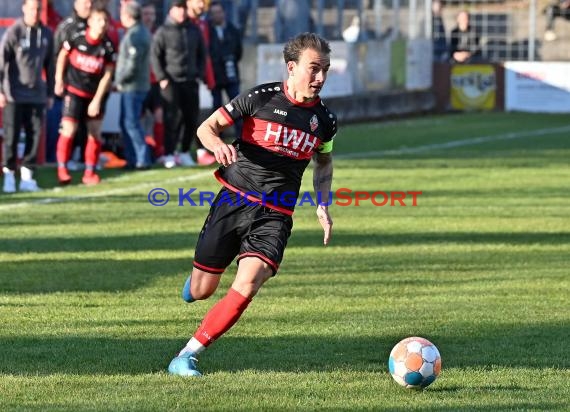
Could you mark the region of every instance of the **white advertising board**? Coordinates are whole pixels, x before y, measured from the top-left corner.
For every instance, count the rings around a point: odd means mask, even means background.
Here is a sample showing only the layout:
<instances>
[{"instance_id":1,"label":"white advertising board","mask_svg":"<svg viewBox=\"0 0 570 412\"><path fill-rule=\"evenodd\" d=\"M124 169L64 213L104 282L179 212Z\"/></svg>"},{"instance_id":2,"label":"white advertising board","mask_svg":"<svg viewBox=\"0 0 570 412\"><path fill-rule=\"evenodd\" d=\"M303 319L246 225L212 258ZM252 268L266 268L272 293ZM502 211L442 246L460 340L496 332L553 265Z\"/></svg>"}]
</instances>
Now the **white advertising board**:
<instances>
[{"instance_id":1,"label":"white advertising board","mask_svg":"<svg viewBox=\"0 0 570 412\"><path fill-rule=\"evenodd\" d=\"M570 63L558 62L506 62L505 67L505 110L512 111L555 113L570 113Z\"/></svg>"}]
</instances>

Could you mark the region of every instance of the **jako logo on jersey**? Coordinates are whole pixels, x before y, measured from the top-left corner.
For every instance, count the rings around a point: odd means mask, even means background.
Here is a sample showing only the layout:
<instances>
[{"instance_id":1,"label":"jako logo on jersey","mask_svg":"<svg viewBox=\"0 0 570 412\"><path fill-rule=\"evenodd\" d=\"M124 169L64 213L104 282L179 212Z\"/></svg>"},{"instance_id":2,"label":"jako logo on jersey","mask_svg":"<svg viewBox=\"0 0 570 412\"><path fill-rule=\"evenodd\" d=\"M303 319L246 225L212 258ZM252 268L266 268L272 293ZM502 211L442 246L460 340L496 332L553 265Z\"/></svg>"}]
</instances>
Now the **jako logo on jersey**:
<instances>
[{"instance_id":1,"label":"jako logo on jersey","mask_svg":"<svg viewBox=\"0 0 570 412\"><path fill-rule=\"evenodd\" d=\"M287 111L282 110L278 109L274 109L274 112L272 113L277 114L283 116L287 116Z\"/></svg>"},{"instance_id":2,"label":"jako logo on jersey","mask_svg":"<svg viewBox=\"0 0 570 412\"><path fill-rule=\"evenodd\" d=\"M313 116L310 121L310 128L313 133L318 127L318 120L316 115L313 115Z\"/></svg>"},{"instance_id":3,"label":"jako logo on jersey","mask_svg":"<svg viewBox=\"0 0 570 412\"><path fill-rule=\"evenodd\" d=\"M264 140L268 141L272 140L275 145L280 145L284 147L291 147L292 149L299 150L302 152L310 152L316 149L318 141L317 137L305 132L295 129L289 129L281 125L270 123L267 124ZM275 125L277 128L273 129Z\"/></svg>"}]
</instances>

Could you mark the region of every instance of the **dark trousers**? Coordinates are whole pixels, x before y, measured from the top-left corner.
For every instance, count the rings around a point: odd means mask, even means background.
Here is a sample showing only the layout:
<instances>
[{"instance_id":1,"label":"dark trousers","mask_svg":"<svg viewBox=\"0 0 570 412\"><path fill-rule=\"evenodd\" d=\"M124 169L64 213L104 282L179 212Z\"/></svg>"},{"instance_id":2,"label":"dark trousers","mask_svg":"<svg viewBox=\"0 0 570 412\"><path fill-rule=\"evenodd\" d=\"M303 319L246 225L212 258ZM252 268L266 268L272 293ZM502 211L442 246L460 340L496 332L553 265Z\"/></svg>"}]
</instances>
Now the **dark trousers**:
<instances>
[{"instance_id":1,"label":"dark trousers","mask_svg":"<svg viewBox=\"0 0 570 412\"><path fill-rule=\"evenodd\" d=\"M45 106L44 104L12 103L7 103L3 111L4 147L3 166L13 171L16 170L18 161L18 147L20 132L23 126L26 135L25 142L25 148L21 166L31 168L35 167L40 138Z\"/></svg>"},{"instance_id":2,"label":"dark trousers","mask_svg":"<svg viewBox=\"0 0 570 412\"><path fill-rule=\"evenodd\" d=\"M161 89L161 97L163 108L164 138L164 155L172 155L175 151L179 143L181 152L188 152L196 135L200 110L199 107L199 90L197 81L177 82L171 81L165 89ZM202 147L198 140L198 147Z\"/></svg>"},{"instance_id":3,"label":"dark trousers","mask_svg":"<svg viewBox=\"0 0 570 412\"><path fill-rule=\"evenodd\" d=\"M121 114L120 115L120 126L122 137L123 137L125 157L128 167L146 167L150 165L151 161L149 148L145 140L145 132L142 126L141 120L141 116L143 105L147 92L134 91L132 92L122 92L120 99Z\"/></svg>"},{"instance_id":4,"label":"dark trousers","mask_svg":"<svg viewBox=\"0 0 570 412\"><path fill-rule=\"evenodd\" d=\"M216 110L223 105L223 101L222 93L224 90L229 100L231 100L237 96L240 92L240 82L232 82L222 86L217 86L212 89L211 92L213 100L213 106L214 110ZM243 124L241 120L235 122L234 127L236 133L236 137L239 138L241 135Z\"/></svg>"}]
</instances>

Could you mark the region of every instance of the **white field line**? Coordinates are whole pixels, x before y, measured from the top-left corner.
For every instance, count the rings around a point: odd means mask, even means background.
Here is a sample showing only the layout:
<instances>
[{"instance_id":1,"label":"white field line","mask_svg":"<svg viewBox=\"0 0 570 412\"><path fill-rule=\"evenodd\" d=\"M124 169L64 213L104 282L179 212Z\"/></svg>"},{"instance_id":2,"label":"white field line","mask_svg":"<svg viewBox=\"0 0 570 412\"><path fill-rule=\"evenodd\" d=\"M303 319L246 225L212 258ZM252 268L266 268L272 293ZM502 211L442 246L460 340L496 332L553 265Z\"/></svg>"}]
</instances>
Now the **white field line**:
<instances>
[{"instance_id":1,"label":"white field line","mask_svg":"<svg viewBox=\"0 0 570 412\"><path fill-rule=\"evenodd\" d=\"M52 197L22 202L0 205L0 211L45 204L60 203L72 201L77 201L123 194L135 192L145 189L158 187L173 183L193 181L209 176L213 176L213 170L210 170L188 176L180 176L175 178L163 180L156 182L145 182L126 187L82 195L59 197ZM56 189L52 189L53 192L62 190L58 188Z\"/></svg>"},{"instance_id":2,"label":"white field line","mask_svg":"<svg viewBox=\"0 0 570 412\"><path fill-rule=\"evenodd\" d=\"M515 132L497 135L491 135L476 137L467 139L448 141L450 142L432 144L407 148L405 147L399 149L379 151L360 152L338 155L334 155L334 158L341 159L369 158L371 157L390 156L406 154L414 154L428 152L433 150L454 148L458 147L482 144L495 141L516 139L530 137L544 136L553 134L570 132L570 126L563 126L563 127L539 129L530 131Z\"/></svg>"},{"instance_id":3,"label":"white field line","mask_svg":"<svg viewBox=\"0 0 570 412\"><path fill-rule=\"evenodd\" d=\"M392 150L360 152L341 155L335 155L334 158L341 159L346 159L365 158L406 154L412 154L428 152L432 150L445 149L474 145L495 141L517 139L522 138L543 136L552 134L570 132L570 126L564 126L562 127L541 129L529 131L516 132L497 135L490 135L452 141L413 147L396 149ZM211 170L188 176L180 176L176 178L154 182L146 182L131 186L83 195L74 196L46 198L23 202L0 205L0 211L45 204L58 203L96 198L117 195L134 192L151 187L173 183L197 180L212 175L212 171ZM60 189L52 189L55 191Z\"/></svg>"}]
</instances>

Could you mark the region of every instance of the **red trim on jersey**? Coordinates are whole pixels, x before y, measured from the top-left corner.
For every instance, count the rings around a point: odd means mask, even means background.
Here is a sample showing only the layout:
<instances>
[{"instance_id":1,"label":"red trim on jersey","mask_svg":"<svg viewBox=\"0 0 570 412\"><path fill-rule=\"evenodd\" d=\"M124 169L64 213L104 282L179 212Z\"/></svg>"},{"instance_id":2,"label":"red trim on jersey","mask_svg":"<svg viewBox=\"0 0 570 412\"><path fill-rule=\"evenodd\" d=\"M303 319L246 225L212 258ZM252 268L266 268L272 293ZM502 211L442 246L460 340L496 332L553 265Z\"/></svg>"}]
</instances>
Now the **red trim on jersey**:
<instances>
[{"instance_id":1,"label":"red trim on jersey","mask_svg":"<svg viewBox=\"0 0 570 412\"><path fill-rule=\"evenodd\" d=\"M68 85L66 88L67 91L76 95L83 98L93 98L94 96L95 95L77 88L71 85Z\"/></svg>"},{"instance_id":2,"label":"red trim on jersey","mask_svg":"<svg viewBox=\"0 0 570 412\"><path fill-rule=\"evenodd\" d=\"M295 100L294 97L289 94L287 85L287 81L283 81L283 86L284 92L288 100L292 103L298 106L305 107L312 107L316 105L320 102L320 97L319 99L318 95L316 99L306 103Z\"/></svg>"},{"instance_id":3,"label":"red trim on jersey","mask_svg":"<svg viewBox=\"0 0 570 412\"><path fill-rule=\"evenodd\" d=\"M91 36L91 31L89 27L87 27L85 35L85 38L88 44L95 46L101 43L103 36L96 38Z\"/></svg>"},{"instance_id":4,"label":"red trim on jersey","mask_svg":"<svg viewBox=\"0 0 570 412\"><path fill-rule=\"evenodd\" d=\"M206 272L214 274L222 274L225 270L225 268L220 269L218 268L214 268L204 265L200 264L195 261L193 262L193 266L200 270L206 271Z\"/></svg>"},{"instance_id":5,"label":"red trim on jersey","mask_svg":"<svg viewBox=\"0 0 570 412\"><path fill-rule=\"evenodd\" d=\"M260 147L272 152L298 160L306 160L311 158L321 144L321 140L316 136L301 130L290 127L280 123L265 120L257 118L246 118L244 122L244 132L242 136L242 140L247 143Z\"/></svg>"},{"instance_id":6,"label":"red trim on jersey","mask_svg":"<svg viewBox=\"0 0 570 412\"><path fill-rule=\"evenodd\" d=\"M234 192L239 194L243 198L245 198L250 201L267 207L289 216L293 216L293 211L276 205L274 205L268 202L263 203L262 200L246 193L227 182L220 174L218 169L214 173L215 178L225 187L230 190Z\"/></svg>"},{"instance_id":7,"label":"red trim on jersey","mask_svg":"<svg viewBox=\"0 0 570 412\"><path fill-rule=\"evenodd\" d=\"M237 260L238 262L242 259L246 257L256 257L268 264L270 266L271 266L275 274L278 271L279 265L275 262L266 256L260 253L252 252L246 252L238 256Z\"/></svg>"},{"instance_id":8,"label":"red trim on jersey","mask_svg":"<svg viewBox=\"0 0 570 412\"><path fill-rule=\"evenodd\" d=\"M227 111L227 110L224 105L218 109L218 110L229 123L230 126L234 124L234 120L233 119Z\"/></svg>"}]
</instances>

